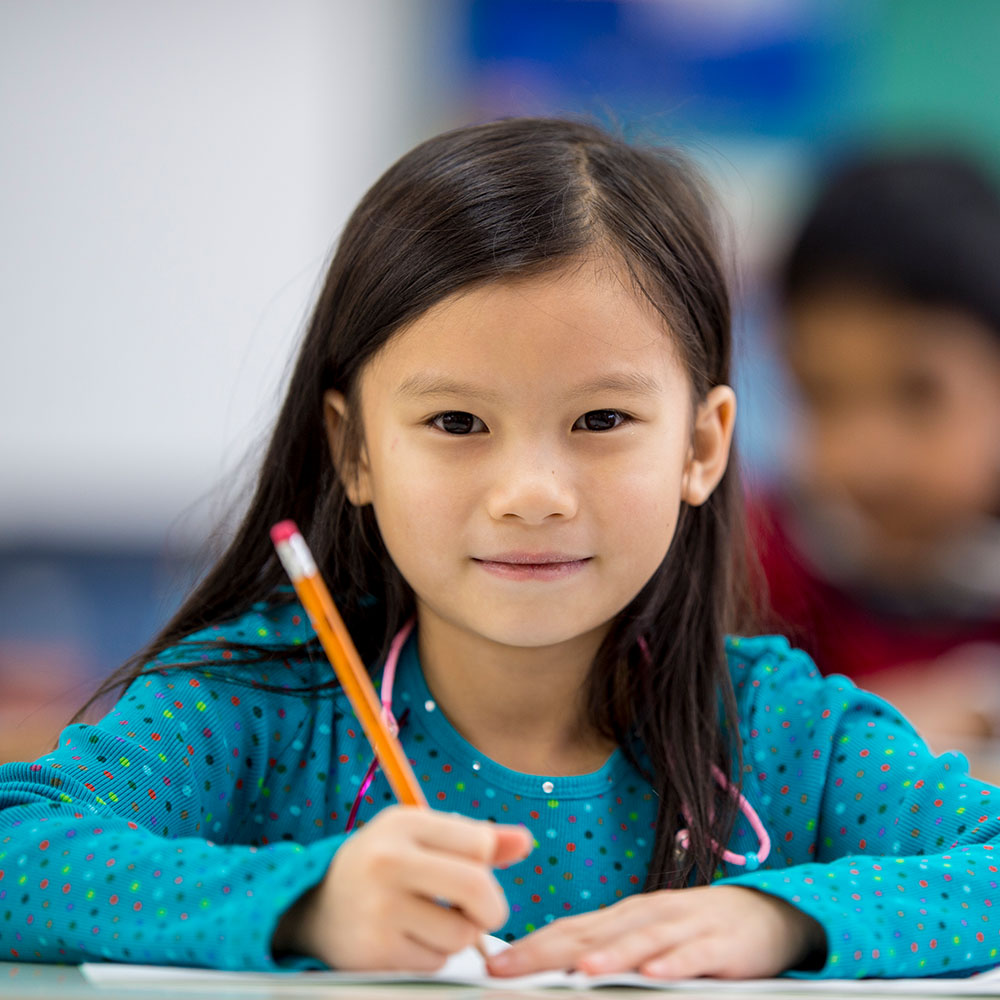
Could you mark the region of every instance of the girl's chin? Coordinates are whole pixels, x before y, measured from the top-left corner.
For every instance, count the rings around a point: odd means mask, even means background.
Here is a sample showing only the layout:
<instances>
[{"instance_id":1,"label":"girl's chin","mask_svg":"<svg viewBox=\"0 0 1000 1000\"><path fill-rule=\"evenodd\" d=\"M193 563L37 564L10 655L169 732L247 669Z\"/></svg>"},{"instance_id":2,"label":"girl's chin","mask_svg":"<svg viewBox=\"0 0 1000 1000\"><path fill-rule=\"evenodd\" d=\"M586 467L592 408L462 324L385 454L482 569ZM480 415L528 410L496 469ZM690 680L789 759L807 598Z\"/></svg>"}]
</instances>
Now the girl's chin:
<instances>
[{"instance_id":1,"label":"girl's chin","mask_svg":"<svg viewBox=\"0 0 1000 1000\"><path fill-rule=\"evenodd\" d=\"M497 600L495 596L470 595L470 601L463 606L455 608L418 601L418 621L423 628L439 636L450 633L483 645L523 651L556 648L578 643L586 655L593 655L620 609L612 607L581 609L579 601L523 601L509 602Z\"/></svg>"},{"instance_id":2,"label":"girl's chin","mask_svg":"<svg viewBox=\"0 0 1000 1000\"><path fill-rule=\"evenodd\" d=\"M475 631L483 640L492 644L520 650L539 650L552 649L587 640L589 638L599 642L607 628L607 623L595 624L584 623L575 628L562 621L554 614L544 622L539 622L535 628L523 621L511 622L508 628L503 627L503 623L491 622L490 627Z\"/></svg>"}]
</instances>

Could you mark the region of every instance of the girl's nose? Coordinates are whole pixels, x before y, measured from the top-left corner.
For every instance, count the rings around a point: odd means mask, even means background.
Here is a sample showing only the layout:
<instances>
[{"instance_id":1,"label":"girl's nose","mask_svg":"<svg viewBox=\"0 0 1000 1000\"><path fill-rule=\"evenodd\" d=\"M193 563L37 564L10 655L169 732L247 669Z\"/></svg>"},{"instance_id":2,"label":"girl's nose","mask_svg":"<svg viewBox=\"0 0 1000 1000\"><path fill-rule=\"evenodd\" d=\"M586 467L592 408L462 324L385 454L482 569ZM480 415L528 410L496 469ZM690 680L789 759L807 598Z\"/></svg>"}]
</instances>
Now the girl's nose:
<instances>
[{"instance_id":1,"label":"girl's nose","mask_svg":"<svg viewBox=\"0 0 1000 1000\"><path fill-rule=\"evenodd\" d=\"M488 512L493 519L518 519L529 524L540 524L551 518L571 518L577 511L576 493L571 484L569 475L554 460L522 455L513 461L503 463L498 471L487 501Z\"/></svg>"}]
</instances>

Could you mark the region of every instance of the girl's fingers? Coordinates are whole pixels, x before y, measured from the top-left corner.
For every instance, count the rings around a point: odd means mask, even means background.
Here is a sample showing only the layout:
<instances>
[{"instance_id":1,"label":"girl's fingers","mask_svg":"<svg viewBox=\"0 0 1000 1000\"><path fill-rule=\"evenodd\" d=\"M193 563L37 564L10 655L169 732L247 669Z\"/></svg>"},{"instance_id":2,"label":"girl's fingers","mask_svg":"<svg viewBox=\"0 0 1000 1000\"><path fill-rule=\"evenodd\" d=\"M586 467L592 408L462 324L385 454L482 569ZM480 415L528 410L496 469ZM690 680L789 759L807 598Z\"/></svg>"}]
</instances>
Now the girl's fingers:
<instances>
[{"instance_id":1,"label":"girl's fingers","mask_svg":"<svg viewBox=\"0 0 1000 1000\"><path fill-rule=\"evenodd\" d=\"M582 957L604 948L622 936L649 924L656 910L659 919L680 921L687 908L680 896L671 893L669 899L646 894L629 898L610 907L585 914L561 918L522 939L490 961L490 968L496 975L516 976L544 970L576 967Z\"/></svg>"},{"instance_id":2,"label":"girl's fingers","mask_svg":"<svg viewBox=\"0 0 1000 1000\"><path fill-rule=\"evenodd\" d=\"M574 967L592 975L634 970L659 978L688 978L707 975L728 978L753 978L776 975L826 944L821 925L795 908L762 893L734 886L711 886L636 895L613 906L583 916L563 918L526 937L489 961L489 970L497 976L516 976L549 969Z\"/></svg>"},{"instance_id":3,"label":"girl's fingers","mask_svg":"<svg viewBox=\"0 0 1000 1000\"><path fill-rule=\"evenodd\" d=\"M398 926L402 927L409 938L421 946L444 957L474 944L481 932L480 928L471 922L461 911L426 900L410 896L401 901L397 911Z\"/></svg>"},{"instance_id":4,"label":"girl's fingers","mask_svg":"<svg viewBox=\"0 0 1000 1000\"><path fill-rule=\"evenodd\" d=\"M608 910L558 920L518 941L511 947L490 958L488 964L490 972L499 976L518 976L549 969L567 969L573 967L580 956L598 947L614 934L611 923L605 919Z\"/></svg>"},{"instance_id":5,"label":"girl's fingers","mask_svg":"<svg viewBox=\"0 0 1000 1000\"><path fill-rule=\"evenodd\" d=\"M441 900L461 910L465 917L479 928L489 930L502 926L507 920L509 912L503 891L490 870L482 865L462 858L429 852L414 852L413 856L400 858L399 871L400 889L430 901Z\"/></svg>"},{"instance_id":6,"label":"girl's fingers","mask_svg":"<svg viewBox=\"0 0 1000 1000\"><path fill-rule=\"evenodd\" d=\"M680 946L693 938L701 937L703 933L692 920L665 920L661 919L616 936L596 949L581 956L576 963L576 967L590 975L629 971L640 968L645 962L655 959Z\"/></svg>"},{"instance_id":7,"label":"girl's fingers","mask_svg":"<svg viewBox=\"0 0 1000 1000\"><path fill-rule=\"evenodd\" d=\"M512 860L518 860L530 851L532 845L531 834L524 827L506 826L474 820L454 814L441 813L430 810L407 810L414 840L423 847L448 854L459 855L490 866L511 861L497 862L497 853L513 854Z\"/></svg>"},{"instance_id":8,"label":"girl's fingers","mask_svg":"<svg viewBox=\"0 0 1000 1000\"><path fill-rule=\"evenodd\" d=\"M731 949L724 947L725 942L717 935L701 935L691 937L661 955L648 959L638 967L642 974L655 978L676 980L710 976L725 978L733 978ZM741 977L742 973L736 972L736 976Z\"/></svg>"}]
</instances>

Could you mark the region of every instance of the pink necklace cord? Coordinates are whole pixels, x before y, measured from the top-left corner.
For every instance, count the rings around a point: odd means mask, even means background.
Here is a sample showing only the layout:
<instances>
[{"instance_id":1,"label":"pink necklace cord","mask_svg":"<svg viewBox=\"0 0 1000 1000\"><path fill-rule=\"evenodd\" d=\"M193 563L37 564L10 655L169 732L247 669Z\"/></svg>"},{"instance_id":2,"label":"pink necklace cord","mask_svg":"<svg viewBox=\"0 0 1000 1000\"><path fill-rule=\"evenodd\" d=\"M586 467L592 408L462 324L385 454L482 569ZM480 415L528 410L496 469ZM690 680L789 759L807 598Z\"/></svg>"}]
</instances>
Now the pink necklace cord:
<instances>
[{"instance_id":1,"label":"pink necklace cord","mask_svg":"<svg viewBox=\"0 0 1000 1000\"><path fill-rule=\"evenodd\" d=\"M398 732L398 728L391 709L392 694L397 664L402 648L412 632L415 625L415 618L410 618L394 637L391 643L383 670L382 681L380 689L380 698L384 716L392 729L395 736Z\"/></svg>"},{"instance_id":2,"label":"pink necklace cord","mask_svg":"<svg viewBox=\"0 0 1000 1000\"><path fill-rule=\"evenodd\" d=\"M758 840L758 850L744 855L725 850L721 854L721 859L727 863L744 867L749 871L757 869L769 856L771 845L770 838L757 812L745 797L728 779L718 766L713 763L712 774L721 787L738 800L739 809L749 823ZM675 842L680 850L686 851L690 843L690 835L688 829L680 829L675 836ZM651 656L645 636L640 636L637 643L648 664ZM682 811L687 823L692 822L689 812L685 806ZM719 845L713 840L709 840L713 850L719 852Z\"/></svg>"},{"instance_id":3,"label":"pink necklace cord","mask_svg":"<svg viewBox=\"0 0 1000 1000\"><path fill-rule=\"evenodd\" d=\"M719 785L738 801L740 811L748 821L759 842L758 851L744 854L737 854L728 850L722 852L721 859L727 863L744 867L749 871L757 869L769 856L771 845L769 836L755 809L738 789L732 785L718 766L713 763L712 772ZM681 850L685 851L689 848L690 838L688 829L682 829L675 835L675 842ZM718 851L719 845L714 840L710 841L714 850ZM685 819L690 822L688 810L684 808Z\"/></svg>"},{"instance_id":4,"label":"pink necklace cord","mask_svg":"<svg viewBox=\"0 0 1000 1000\"><path fill-rule=\"evenodd\" d=\"M399 631L392 640L383 670L380 692L380 698L383 719L394 736L398 735L399 725L392 711L391 702L396 669L400 653L415 624L415 619L411 618ZM350 832L354 827L360 806L374 779L378 766L378 759L376 755L370 764L362 781L348 817L345 832Z\"/></svg>"},{"instance_id":5,"label":"pink necklace cord","mask_svg":"<svg viewBox=\"0 0 1000 1000\"><path fill-rule=\"evenodd\" d=\"M749 871L755 870L769 856L771 845L769 836L758 814L742 793L730 782L718 766L713 763L711 772L719 785L738 801L740 811L747 820L758 839L758 851L737 854L728 850L722 851L721 857L726 863L744 867ZM392 712L391 703L396 670L400 654L415 625L415 619L411 618L393 638L384 665L380 690L380 699L383 717L394 735L399 733L399 725ZM378 760L376 756L372 761L360 786L348 818L345 832L350 832L354 827L359 809L378 769ZM686 851L690 842L689 830L683 828L675 835L675 842L680 849ZM638 644L645 658L650 659L649 647L644 637L639 637ZM687 822L691 822L688 810L684 808L683 813ZM719 851L719 845L713 840L711 844L714 850Z\"/></svg>"}]
</instances>

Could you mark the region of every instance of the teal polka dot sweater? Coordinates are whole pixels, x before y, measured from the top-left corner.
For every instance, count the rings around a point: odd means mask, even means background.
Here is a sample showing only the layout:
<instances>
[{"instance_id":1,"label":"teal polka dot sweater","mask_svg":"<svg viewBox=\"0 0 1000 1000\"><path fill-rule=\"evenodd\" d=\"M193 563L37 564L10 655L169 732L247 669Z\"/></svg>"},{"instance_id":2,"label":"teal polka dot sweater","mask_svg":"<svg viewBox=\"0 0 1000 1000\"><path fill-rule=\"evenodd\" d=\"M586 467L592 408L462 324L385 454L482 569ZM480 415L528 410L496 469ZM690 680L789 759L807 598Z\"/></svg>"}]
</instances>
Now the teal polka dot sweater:
<instances>
[{"instance_id":1,"label":"teal polka dot sweater","mask_svg":"<svg viewBox=\"0 0 1000 1000\"><path fill-rule=\"evenodd\" d=\"M58 749L39 760L0 766L0 958L53 962L108 960L262 970L309 966L312 960L276 962L268 945L283 910L322 878L337 848L371 754L349 706L337 687L307 697L293 689L329 680L330 666L305 657L253 665L233 652L230 666L153 672L134 681L111 713L95 725L71 725L61 733ZM998 963L998 862L989 843L999 830L992 787L967 777L961 757L932 755L897 712L842 678L821 678L809 658L781 638L763 637L727 643L745 745L744 792L770 834L773 850L758 871L729 866L723 880L778 895L815 917L827 931L828 959L819 977L964 975ZM502 935L512 939L562 915L589 911L641 890L649 857L656 808L650 788L618 752L595 774L567 777L515 773L482 756L452 728L427 689L412 641L399 661L394 699L396 716L407 716L400 736L433 805L474 817L528 825L537 843L528 860L498 873L512 910ZM273 648L307 641L313 634L298 604L261 606L227 626L208 629L197 637ZM367 820L393 799L380 774L363 800L360 819ZM758 850L757 835L741 820L728 847L737 855ZM191 649L178 647L159 658L163 664L191 659Z\"/></svg>"}]
</instances>

